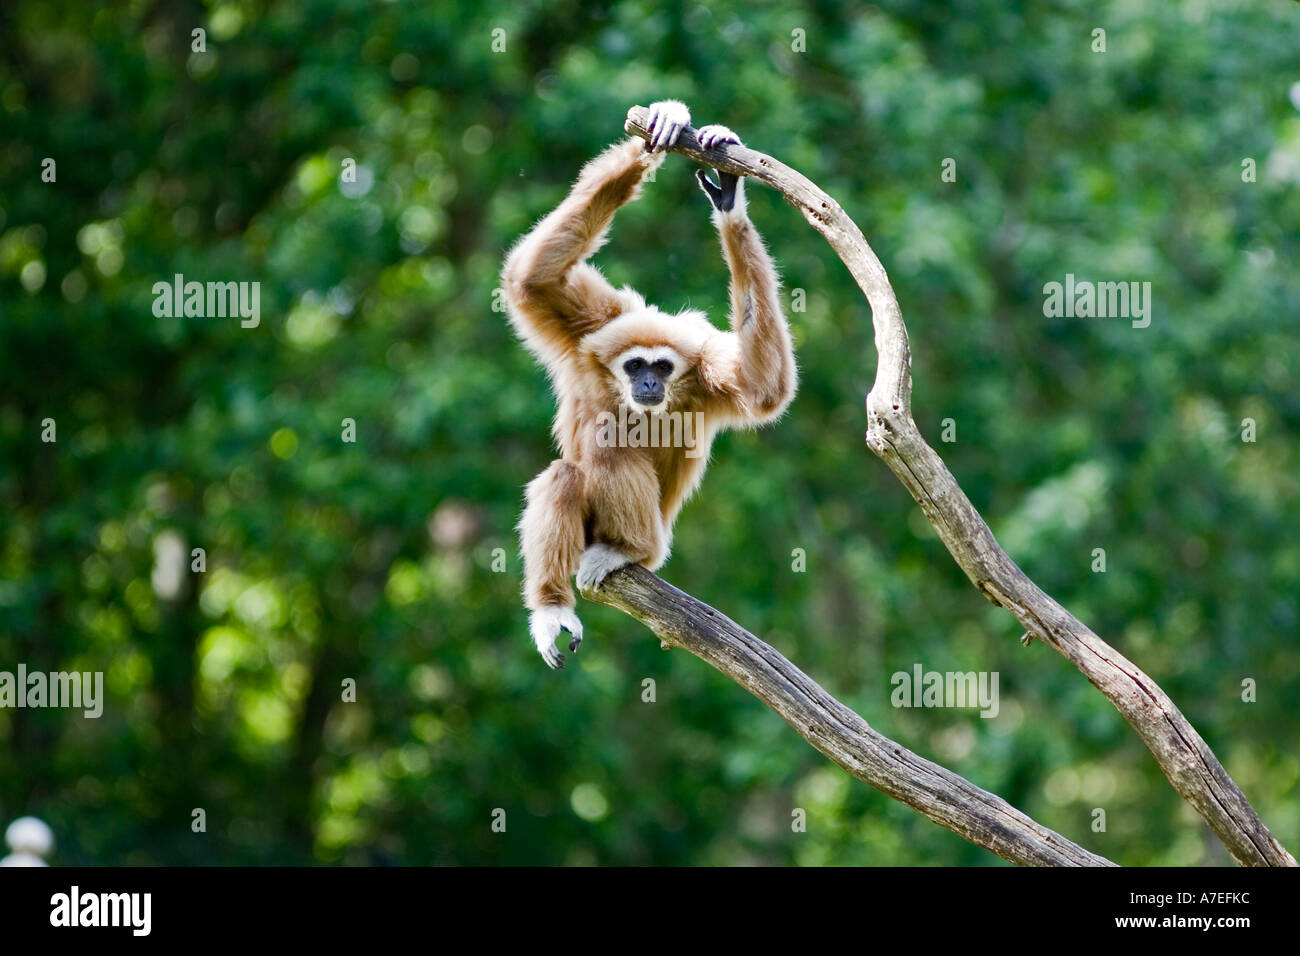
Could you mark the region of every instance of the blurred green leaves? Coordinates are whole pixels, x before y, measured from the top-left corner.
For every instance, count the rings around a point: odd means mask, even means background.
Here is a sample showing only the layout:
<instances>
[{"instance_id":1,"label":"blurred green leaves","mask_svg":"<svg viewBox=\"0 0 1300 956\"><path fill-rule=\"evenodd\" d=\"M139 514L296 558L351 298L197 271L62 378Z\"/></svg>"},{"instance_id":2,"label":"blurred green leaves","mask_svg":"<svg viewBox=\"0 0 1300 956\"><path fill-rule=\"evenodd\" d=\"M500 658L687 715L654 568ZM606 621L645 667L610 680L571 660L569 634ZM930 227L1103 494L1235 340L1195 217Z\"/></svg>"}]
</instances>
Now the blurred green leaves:
<instances>
[{"instance_id":1,"label":"blurred green leaves","mask_svg":"<svg viewBox=\"0 0 1300 956\"><path fill-rule=\"evenodd\" d=\"M771 712L692 658L665 652L639 625L603 607L581 607L589 638L565 674L548 673L528 642L514 533L524 484L553 457L549 385L492 305L504 250L561 198L583 162L619 135L627 106L673 95L814 179L852 214L889 269L912 334L917 421L1005 544L1038 582L1162 682L1286 845L1300 845L1295 738L1300 513L1297 134L1292 5L1253 8L894 3L725 4L587 3L375 5L313 0L297 4L6 4L0 26L0 665L104 670L109 701L98 722L51 711L0 711L0 817L36 812L54 824L63 863L610 863L989 864L997 861L830 767ZM1226 862L1113 709L1065 662L1018 644L1014 620L983 602L949 559L911 499L861 442L874 358L869 309L839 260L792 210L756 186L750 210L781 268L799 350L801 396L774 429L722 437L704 487L684 511L665 576L764 636L881 729L1100 853L1127 864ZM622 213L598 264L666 309L726 310L725 269L688 163L671 156L638 202ZM889 674L920 662L929 670L999 670L1001 715L889 708ZM1153 282L1153 323L1044 317L1041 287L1066 275ZM261 283L263 323L152 315L150 288L172 277ZM165 598L155 585L160 537L183 541L181 591ZM1258 703L1240 702L1242 679L1259 681ZM1108 30L1108 54L1090 52L1096 26ZM190 831L192 808L207 809L208 832ZM1107 809L1108 832L1089 830L1095 806ZM189 48L194 27L207 29L207 54ZM204 548L206 571L188 571L191 549ZM1093 549L1106 549L1107 573L1091 572ZM57 443L39 440L44 419L57 421Z\"/></svg>"}]
</instances>

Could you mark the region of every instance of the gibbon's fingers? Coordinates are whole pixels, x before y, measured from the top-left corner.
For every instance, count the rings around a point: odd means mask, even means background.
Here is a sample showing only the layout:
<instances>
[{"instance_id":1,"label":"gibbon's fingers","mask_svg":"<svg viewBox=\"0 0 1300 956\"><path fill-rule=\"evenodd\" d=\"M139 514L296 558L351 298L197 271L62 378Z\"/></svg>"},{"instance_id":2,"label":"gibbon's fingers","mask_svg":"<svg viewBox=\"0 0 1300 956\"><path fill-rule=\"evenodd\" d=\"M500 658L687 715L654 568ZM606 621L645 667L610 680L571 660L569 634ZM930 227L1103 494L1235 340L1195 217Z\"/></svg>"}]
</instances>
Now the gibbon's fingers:
<instances>
[{"instance_id":1,"label":"gibbon's fingers","mask_svg":"<svg viewBox=\"0 0 1300 956\"><path fill-rule=\"evenodd\" d=\"M703 169L697 169L696 175L701 187L710 200L716 210L723 212L729 212L734 208L735 204L737 184L740 178L732 174L718 172L719 184L712 183Z\"/></svg>"},{"instance_id":2,"label":"gibbon's fingers","mask_svg":"<svg viewBox=\"0 0 1300 956\"><path fill-rule=\"evenodd\" d=\"M701 188L714 206L717 207L720 200L720 195L721 191L718 186L711 181L704 169L696 169L696 177Z\"/></svg>"},{"instance_id":3,"label":"gibbon's fingers","mask_svg":"<svg viewBox=\"0 0 1300 956\"><path fill-rule=\"evenodd\" d=\"M743 145L739 137L733 131L726 127L718 124L709 124L697 130L696 136L702 148L712 148L717 145L728 144Z\"/></svg>"},{"instance_id":4,"label":"gibbon's fingers","mask_svg":"<svg viewBox=\"0 0 1300 956\"><path fill-rule=\"evenodd\" d=\"M679 137L684 124L673 122L665 131L660 143L660 149L667 149L674 145Z\"/></svg>"},{"instance_id":5,"label":"gibbon's fingers","mask_svg":"<svg viewBox=\"0 0 1300 956\"><path fill-rule=\"evenodd\" d=\"M672 147L676 142L682 129L690 124L690 113L685 104L674 100L655 102L650 108L650 122L648 126L649 141L652 151L659 151Z\"/></svg>"}]
</instances>

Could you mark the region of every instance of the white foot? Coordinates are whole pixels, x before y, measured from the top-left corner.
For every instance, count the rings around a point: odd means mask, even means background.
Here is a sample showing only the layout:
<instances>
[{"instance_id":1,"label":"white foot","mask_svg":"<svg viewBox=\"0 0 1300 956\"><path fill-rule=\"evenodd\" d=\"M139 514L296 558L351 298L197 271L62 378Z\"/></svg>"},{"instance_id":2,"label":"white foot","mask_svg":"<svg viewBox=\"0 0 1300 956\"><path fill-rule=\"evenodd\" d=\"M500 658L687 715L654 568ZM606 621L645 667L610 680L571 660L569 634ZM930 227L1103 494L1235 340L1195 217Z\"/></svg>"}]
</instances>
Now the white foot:
<instances>
[{"instance_id":1,"label":"white foot","mask_svg":"<svg viewBox=\"0 0 1300 956\"><path fill-rule=\"evenodd\" d=\"M633 563L633 559L612 546L597 543L587 548L582 556L576 578L580 590L598 588L606 577L614 571L629 564Z\"/></svg>"},{"instance_id":2,"label":"white foot","mask_svg":"<svg viewBox=\"0 0 1300 956\"><path fill-rule=\"evenodd\" d=\"M560 606L548 605L535 609L530 616L530 632L537 648L550 668L555 669L563 668L565 661L563 655L554 643L562 630L567 630L571 635L570 650L575 652L582 639L582 624L572 609Z\"/></svg>"}]
</instances>

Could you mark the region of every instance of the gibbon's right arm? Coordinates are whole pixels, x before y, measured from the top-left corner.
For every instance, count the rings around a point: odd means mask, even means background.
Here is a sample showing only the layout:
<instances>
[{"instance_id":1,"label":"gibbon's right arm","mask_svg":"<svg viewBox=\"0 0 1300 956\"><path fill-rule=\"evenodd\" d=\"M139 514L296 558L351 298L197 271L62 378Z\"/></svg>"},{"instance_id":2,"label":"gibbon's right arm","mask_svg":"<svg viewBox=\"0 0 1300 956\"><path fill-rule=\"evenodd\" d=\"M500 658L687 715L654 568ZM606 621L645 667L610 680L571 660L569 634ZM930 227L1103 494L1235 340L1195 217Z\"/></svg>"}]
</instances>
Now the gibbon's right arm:
<instances>
[{"instance_id":1,"label":"gibbon's right arm","mask_svg":"<svg viewBox=\"0 0 1300 956\"><path fill-rule=\"evenodd\" d=\"M791 337L779 298L779 279L773 262L748 215L742 180L734 174L718 172L718 185L709 180L704 170L697 170L697 180L713 205L712 219L719 233L725 259L730 271L730 325L739 342L739 354L735 361L703 370L704 376L726 399L738 421L757 424L770 421L780 415L791 402L797 386L797 373ZM740 138L725 126L711 125L700 128L695 135L703 149L726 143L740 144Z\"/></svg>"},{"instance_id":2,"label":"gibbon's right arm","mask_svg":"<svg viewBox=\"0 0 1300 956\"><path fill-rule=\"evenodd\" d=\"M520 338L545 363L550 364L572 349L583 336L597 329L626 309L624 299L588 260L606 240L610 223L618 208L637 197L643 178L663 162L665 148L674 144L680 131L689 124L690 116L685 104L663 100L651 106L651 142L631 138L609 148L585 166L568 197L512 249L503 268L502 279L510 309L510 320Z\"/></svg>"}]
</instances>

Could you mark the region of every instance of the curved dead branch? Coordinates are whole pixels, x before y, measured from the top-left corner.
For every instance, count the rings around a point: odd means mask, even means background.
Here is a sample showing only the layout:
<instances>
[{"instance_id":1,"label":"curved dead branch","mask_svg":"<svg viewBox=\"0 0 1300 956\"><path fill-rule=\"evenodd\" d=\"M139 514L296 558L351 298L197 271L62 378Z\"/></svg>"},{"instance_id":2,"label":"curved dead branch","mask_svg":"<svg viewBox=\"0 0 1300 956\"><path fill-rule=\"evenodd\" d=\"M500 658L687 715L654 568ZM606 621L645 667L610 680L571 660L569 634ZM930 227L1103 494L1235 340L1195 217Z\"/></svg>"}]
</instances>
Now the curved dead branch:
<instances>
[{"instance_id":1,"label":"curved dead branch","mask_svg":"<svg viewBox=\"0 0 1300 956\"><path fill-rule=\"evenodd\" d=\"M1033 583L998 544L989 528L936 453L923 439L911 415L910 349L902 315L887 274L855 223L833 199L801 174L769 156L743 146L729 145L703 150L689 127L672 150L709 167L760 180L780 192L833 247L860 287L871 305L878 361L876 381L867 398L867 445L884 461L913 496L959 566L988 600L1011 611L1028 633L1067 657L1114 705L1142 739L1173 786L1201 816L1241 865L1296 866L1296 860L1273 836L1198 733L1155 682ZM625 131L646 139L647 108L638 106L628 111ZM599 598L612 602L620 596L602 592ZM621 575L617 587L625 587L631 576Z\"/></svg>"},{"instance_id":2,"label":"curved dead branch","mask_svg":"<svg viewBox=\"0 0 1300 956\"><path fill-rule=\"evenodd\" d=\"M611 574L599 589L582 591L585 597L614 606L646 624L666 646L680 646L709 663L771 707L817 749L854 776L915 809L942 826L1014 863L1043 866L1109 866L1113 864L1041 825L1000 798L878 733L859 715L833 697L783 655L711 607L672 586L640 566L629 566Z\"/></svg>"}]
</instances>

